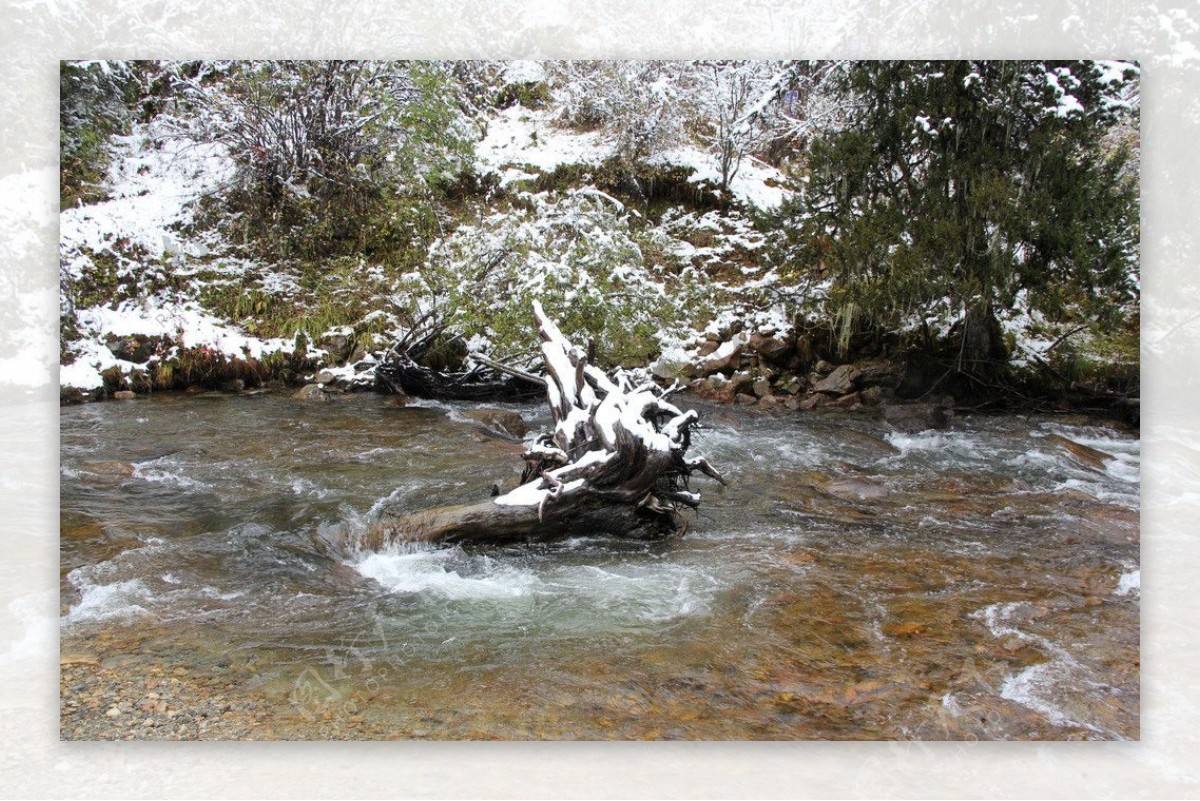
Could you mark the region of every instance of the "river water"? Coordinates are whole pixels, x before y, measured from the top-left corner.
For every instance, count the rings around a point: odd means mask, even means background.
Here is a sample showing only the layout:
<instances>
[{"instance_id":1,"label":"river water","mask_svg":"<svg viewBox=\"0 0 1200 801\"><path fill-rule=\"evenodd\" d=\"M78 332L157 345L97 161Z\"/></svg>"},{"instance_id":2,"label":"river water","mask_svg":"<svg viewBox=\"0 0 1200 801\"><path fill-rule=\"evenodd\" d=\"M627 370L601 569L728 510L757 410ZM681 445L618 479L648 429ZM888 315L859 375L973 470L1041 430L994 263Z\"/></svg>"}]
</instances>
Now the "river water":
<instances>
[{"instance_id":1,"label":"river water","mask_svg":"<svg viewBox=\"0 0 1200 801\"><path fill-rule=\"evenodd\" d=\"M137 677L154 665L184 668L190 676L222 675L227 694L265 704L286 737L341 737L338 721L353 720L361 736L445 739L1137 739L1139 732L1139 441L1133 434L1033 417L960 417L945 431L900 435L870 416L809 413L766 415L731 407L699 406L704 427L692 444L730 480L728 488L696 479L704 502L686 537L665 542L634 543L581 536L560 543L485 549L404 547L334 562L313 549L311 535L360 531L390 514L486 497L495 482L508 489L518 481L523 444L495 437L465 415L472 405L401 404L369 393L318 404L281 394L174 396L63 408L61 416L61 647ZM542 405L512 405L536 432L551 422ZM1104 453L1072 454L1060 437Z\"/></svg>"}]
</instances>

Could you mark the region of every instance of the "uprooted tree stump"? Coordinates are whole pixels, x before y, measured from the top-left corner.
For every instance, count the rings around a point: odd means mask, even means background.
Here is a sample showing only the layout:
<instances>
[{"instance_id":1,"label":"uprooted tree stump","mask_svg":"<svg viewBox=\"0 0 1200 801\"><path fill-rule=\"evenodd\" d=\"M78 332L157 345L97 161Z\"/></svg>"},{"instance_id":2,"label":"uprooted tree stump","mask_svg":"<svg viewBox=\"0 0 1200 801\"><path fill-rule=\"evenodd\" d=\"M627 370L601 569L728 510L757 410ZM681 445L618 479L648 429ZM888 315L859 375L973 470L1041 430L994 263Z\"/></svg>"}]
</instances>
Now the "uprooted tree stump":
<instances>
[{"instance_id":1,"label":"uprooted tree stump","mask_svg":"<svg viewBox=\"0 0 1200 801\"><path fill-rule=\"evenodd\" d=\"M360 545L373 551L394 542L491 543L552 540L581 533L652 539L683 533L687 526L682 508L699 506L701 495L688 489L689 476L697 471L725 483L717 471L703 458L687 459L691 430L698 418L696 411L682 411L666 400L668 393L650 381L635 386L627 372L618 370L611 377L589 363L585 351L570 344L536 301L534 307L546 369L546 390L554 421L554 433L544 435L522 456L527 461L520 487L479 503L427 509L378 525Z\"/></svg>"}]
</instances>

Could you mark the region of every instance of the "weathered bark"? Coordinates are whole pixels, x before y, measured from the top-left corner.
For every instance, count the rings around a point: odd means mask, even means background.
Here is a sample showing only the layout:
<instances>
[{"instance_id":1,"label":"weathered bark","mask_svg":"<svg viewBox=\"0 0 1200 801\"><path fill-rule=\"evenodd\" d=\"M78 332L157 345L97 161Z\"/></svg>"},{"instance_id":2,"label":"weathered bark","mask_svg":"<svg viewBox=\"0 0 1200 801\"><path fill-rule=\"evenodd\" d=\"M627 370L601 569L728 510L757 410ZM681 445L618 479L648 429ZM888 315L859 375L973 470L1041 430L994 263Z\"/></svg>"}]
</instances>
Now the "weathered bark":
<instances>
[{"instance_id":1,"label":"weathered bark","mask_svg":"<svg viewBox=\"0 0 1200 801\"><path fill-rule=\"evenodd\" d=\"M534 399L544 395L544 386L532 380L524 378L490 378L478 370L451 372L437 371L420 365L405 355L395 355L376 368L376 389L381 392L444 400L493 401L514 401Z\"/></svg>"},{"instance_id":2,"label":"weathered bark","mask_svg":"<svg viewBox=\"0 0 1200 801\"><path fill-rule=\"evenodd\" d=\"M416 512L373 528L359 541L359 547L369 551L382 549L395 542L476 543L500 544L556 540L582 533L641 539L653 539L681 533L686 526L680 515L673 522L629 504L615 504L595 496L580 496L541 510L536 506L503 506L488 500L470 504L437 507Z\"/></svg>"},{"instance_id":3,"label":"weathered bark","mask_svg":"<svg viewBox=\"0 0 1200 801\"><path fill-rule=\"evenodd\" d=\"M725 483L705 459L687 459L691 428L699 416L693 411L681 411L666 400L668 393L650 382L635 386L623 370L610 377L590 364L584 351L570 344L536 302L534 306L547 370L546 389L555 424L553 434L545 434L523 456L527 465L519 488L480 503L423 510L379 525L363 537L359 547L375 551L394 542L495 543L551 540L579 534L600 534L621 537L656 538L680 533L687 527L680 508L698 506L701 497L688 488L688 478L696 470Z\"/></svg>"},{"instance_id":4,"label":"weathered bark","mask_svg":"<svg viewBox=\"0 0 1200 801\"><path fill-rule=\"evenodd\" d=\"M435 319L431 321L428 315L416 323L410 331L390 349L375 371L376 391L442 400L491 401L510 401L529 400L545 396L545 387L542 378L476 356L474 366L467 368L468 356L466 346L458 337L447 337L444 325Z\"/></svg>"}]
</instances>

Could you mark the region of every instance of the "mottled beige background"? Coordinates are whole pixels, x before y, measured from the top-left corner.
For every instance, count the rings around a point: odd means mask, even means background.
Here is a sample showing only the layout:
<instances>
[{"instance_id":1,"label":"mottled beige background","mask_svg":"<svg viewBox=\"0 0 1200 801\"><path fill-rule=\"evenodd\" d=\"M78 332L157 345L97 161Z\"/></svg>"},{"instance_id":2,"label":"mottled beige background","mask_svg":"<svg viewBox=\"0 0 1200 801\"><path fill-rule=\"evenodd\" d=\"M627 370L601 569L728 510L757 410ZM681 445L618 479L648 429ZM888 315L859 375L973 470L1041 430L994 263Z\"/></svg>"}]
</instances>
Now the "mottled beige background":
<instances>
[{"instance_id":1,"label":"mottled beige background","mask_svg":"<svg viewBox=\"0 0 1200 801\"><path fill-rule=\"evenodd\" d=\"M967 0L955 4L907 0L632 0L600 2L273 0L253 4L228 0L4 0L0 19L0 525L0 795L22 797L862 797L1200 797L1200 764L1197 760L1198 632L1200 501L1200 272L1196 263L1200 207L1200 11L1192 0ZM713 743L605 744L474 743L274 744L60 743L57 738L57 150L57 60L66 58L222 57L1027 57L1074 56L1137 58L1143 63L1144 315L1142 742L1077 744Z\"/></svg>"}]
</instances>

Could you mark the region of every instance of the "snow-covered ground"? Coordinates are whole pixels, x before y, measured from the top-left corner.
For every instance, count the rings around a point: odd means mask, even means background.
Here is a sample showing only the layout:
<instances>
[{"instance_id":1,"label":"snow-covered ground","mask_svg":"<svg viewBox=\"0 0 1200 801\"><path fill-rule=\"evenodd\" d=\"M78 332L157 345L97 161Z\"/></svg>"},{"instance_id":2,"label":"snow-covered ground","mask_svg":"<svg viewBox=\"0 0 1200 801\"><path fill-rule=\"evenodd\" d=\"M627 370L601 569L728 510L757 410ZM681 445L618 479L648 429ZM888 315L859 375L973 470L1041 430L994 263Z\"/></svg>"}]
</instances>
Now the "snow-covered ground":
<instances>
[{"instance_id":1,"label":"snow-covered ground","mask_svg":"<svg viewBox=\"0 0 1200 801\"><path fill-rule=\"evenodd\" d=\"M817 308L830 291L830 280L802 285L785 278L764 258L769 240L752 220L753 210L775 210L792 195L784 173L749 156L743 159L728 188L734 203L720 211L670 207L654 221L597 186L588 171L601 171L617 153L616 141L603 129L576 131L562 122L563 112L553 99L538 109L517 104L488 112L485 130L473 149L475 172L497 176L505 201L485 201L447 226L430 249L425 265L397 277L387 277L380 266L362 262L356 276L370 299L359 322L393 339L401 334L399 309L426 310L449 299L478 318L483 310L513 329L534 299L563 307L602 306L622 297L620 312L611 315L613 330L654 329L663 369L699 360L698 345L734 328L769 329L788 336L793 307ZM235 359L293 352L296 336L259 338L247 321L224 319L199 301L202 289L247 286L272 298L298 299L303 293L296 273L282 266L248 261L212 226L196 225L201 200L218 195L235 179L234 163L220 144L199 144L177 133L168 117L161 117L113 140L104 200L63 210L60 215L61 312L74 320L59 385L89 392L105 385L101 374L115 367L126 375L143 366L119 359L107 345L116 337L162 337L178 347L207 348ZM1000 320L1014 346L1013 365L1027 366L1045 355L1063 334L1019 300ZM686 179L717 195L721 172L716 156L695 144L677 144L650 157L650 166L685 169ZM948 300L910 323L946 334L963 313ZM567 165L581 168L574 186L539 192L526 189L535 178ZM545 75L537 62L512 62L507 79L529 81ZM491 331L468 330L474 349L489 348ZM27 373L29 364L0 359L2 373ZM328 354L309 343L308 356L329 362Z\"/></svg>"},{"instance_id":2,"label":"snow-covered ground","mask_svg":"<svg viewBox=\"0 0 1200 801\"><path fill-rule=\"evenodd\" d=\"M187 290L165 289L172 277L194 277L200 270L235 281L252 274L254 285L273 295L295 293L296 277L271 265L246 263L213 231L194 225L200 200L220 192L234 177L234 164L220 145L201 145L176 134L169 121L160 118L112 141L113 160L104 182L105 200L63 210L60 217L62 312L73 316L76 334L60 374L60 386L92 391L103 386L102 373L115 367L127 374L141 366L117 358L106 344L119 336L165 337L179 347L208 347L229 357L256 357L273 352L291 352L293 338L261 339L206 309L195 295L203 283L192 279ZM630 306L633 315L661 315L659 342L668 356L677 356L692 335L683 324L687 307L700 301L702 293L731 292L728 281L710 281L706 273L736 253L751 254L763 247L764 238L737 208L726 214L672 211L655 227L615 198L591 185L585 172L582 185L562 192L517 192L525 203L452 228L431 249L428 267L387 286L381 303L435 295L433 271L458 275L457 291L485 300L494 295L464 279L481 258L506 248L519 250L521 257L501 278L525 300L561 292L566 301L619 288L647 300ZM505 188L568 164L597 168L614 155L614 144L600 131L575 132L562 124L555 106L531 110L518 104L493 113L475 149L475 170L497 175ZM787 197L781 172L747 158L729 188L741 205L772 209ZM679 147L654 157L657 165L687 167L692 182L718 183L719 169L714 157L694 147ZM99 276L123 288L117 300L79 309L70 301ZM777 277L745 265L736 283L751 288L772 284ZM660 249L671 276L645 258L644 246ZM539 65L515 62L509 68L527 79Z\"/></svg>"},{"instance_id":3,"label":"snow-covered ground","mask_svg":"<svg viewBox=\"0 0 1200 801\"><path fill-rule=\"evenodd\" d=\"M135 125L131 134L113 139L114 158L105 180L106 201L64 209L60 215L60 278L64 287L86 282L99 270L98 259L115 264L115 279L133 286L145 286L169 273L188 274L194 263L221 247L219 239L190 232L199 200L220 190L232 177L233 163L218 145L200 145L174 134L164 122L158 120L145 125ZM80 338L68 346L74 361L60 367L59 386L87 391L103 387L102 373L117 366L124 374L146 366L118 359L105 343L114 336L169 337L177 347L206 347L230 357L259 358L270 352L293 353L294 339L259 339L212 315L195 299L163 291L149 291L136 298L84 308L63 309L73 315Z\"/></svg>"},{"instance_id":4,"label":"snow-covered ground","mask_svg":"<svg viewBox=\"0 0 1200 801\"><path fill-rule=\"evenodd\" d=\"M514 105L501 111L488 123L486 136L476 145L476 157L478 170L498 174L502 186L534 177L528 170L533 169L548 173L563 165L580 165L597 167L616 155L615 145L599 131L576 132L558 122L558 113L554 108L530 109ZM787 180L782 172L751 157L745 157L728 189L739 202L762 209L774 209L792 194L784 187ZM720 169L716 156L692 146L680 146L656 155L649 160L651 165L686 167L692 171L688 181L695 183L707 182L715 187L720 184Z\"/></svg>"}]
</instances>

